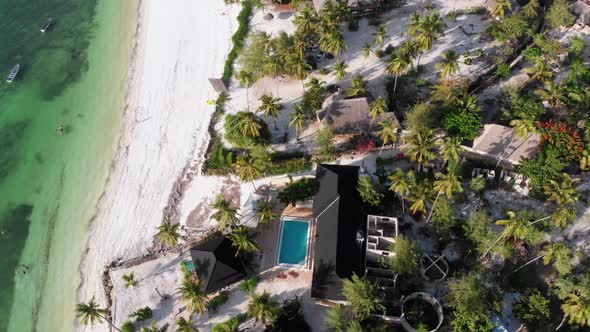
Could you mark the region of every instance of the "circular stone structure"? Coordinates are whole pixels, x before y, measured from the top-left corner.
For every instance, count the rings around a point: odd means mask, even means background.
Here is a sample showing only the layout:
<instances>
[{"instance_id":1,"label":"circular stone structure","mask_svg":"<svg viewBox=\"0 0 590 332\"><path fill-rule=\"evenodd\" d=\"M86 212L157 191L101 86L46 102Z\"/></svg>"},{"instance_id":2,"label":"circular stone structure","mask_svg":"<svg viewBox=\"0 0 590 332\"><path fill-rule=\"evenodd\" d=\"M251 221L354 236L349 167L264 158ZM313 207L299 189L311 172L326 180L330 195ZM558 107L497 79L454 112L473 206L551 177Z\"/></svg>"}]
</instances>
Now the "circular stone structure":
<instances>
[{"instance_id":1,"label":"circular stone structure","mask_svg":"<svg viewBox=\"0 0 590 332\"><path fill-rule=\"evenodd\" d=\"M444 317L442 307L436 298L427 293L421 292L415 292L404 298L402 305L402 313L400 318L401 324L406 331L411 332L416 332L419 324L425 324L429 332L434 332L438 330L442 324Z\"/></svg>"},{"instance_id":2,"label":"circular stone structure","mask_svg":"<svg viewBox=\"0 0 590 332\"><path fill-rule=\"evenodd\" d=\"M264 19L268 21L272 20L275 17L270 13L268 13L264 15L263 18Z\"/></svg>"}]
</instances>

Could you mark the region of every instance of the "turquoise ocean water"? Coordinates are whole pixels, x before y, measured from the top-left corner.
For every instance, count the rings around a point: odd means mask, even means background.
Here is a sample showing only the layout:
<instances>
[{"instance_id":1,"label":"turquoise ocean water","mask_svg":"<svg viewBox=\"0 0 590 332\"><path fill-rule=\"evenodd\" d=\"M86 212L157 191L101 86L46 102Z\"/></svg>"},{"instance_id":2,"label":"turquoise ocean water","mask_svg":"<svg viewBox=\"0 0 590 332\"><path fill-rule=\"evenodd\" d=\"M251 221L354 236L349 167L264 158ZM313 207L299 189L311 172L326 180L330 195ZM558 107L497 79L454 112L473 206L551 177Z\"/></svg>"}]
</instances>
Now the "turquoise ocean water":
<instances>
[{"instance_id":1,"label":"turquoise ocean water","mask_svg":"<svg viewBox=\"0 0 590 332\"><path fill-rule=\"evenodd\" d=\"M125 97L127 75L136 23L137 0L0 0L0 231L0 331L72 331L74 318L73 309L80 278L78 269L85 246L88 226L106 178L117 143ZM16 62L22 66L15 83L5 83L5 77ZM43 34L38 30L47 17L54 17L54 23L49 31ZM64 135L58 135L55 128L64 126Z\"/></svg>"}]
</instances>

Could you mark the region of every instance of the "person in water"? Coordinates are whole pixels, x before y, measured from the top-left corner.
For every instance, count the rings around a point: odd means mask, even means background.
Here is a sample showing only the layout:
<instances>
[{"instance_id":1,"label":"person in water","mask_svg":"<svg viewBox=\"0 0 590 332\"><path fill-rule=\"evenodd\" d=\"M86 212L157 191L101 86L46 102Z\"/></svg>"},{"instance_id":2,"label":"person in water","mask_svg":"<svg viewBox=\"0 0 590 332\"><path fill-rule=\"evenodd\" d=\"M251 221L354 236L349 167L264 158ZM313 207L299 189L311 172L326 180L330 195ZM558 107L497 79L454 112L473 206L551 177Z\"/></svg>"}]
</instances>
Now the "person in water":
<instances>
[{"instance_id":1,"label":"person in water","mask_svg":"<svg viewBox=\"0 0 590 332\"><path fill-rule=\"evenodd\" d=\"M57 134L59 135L63 135L64 131L64 127L63 124L60 124L57 129Z\"/></svg>"}]
</instances>

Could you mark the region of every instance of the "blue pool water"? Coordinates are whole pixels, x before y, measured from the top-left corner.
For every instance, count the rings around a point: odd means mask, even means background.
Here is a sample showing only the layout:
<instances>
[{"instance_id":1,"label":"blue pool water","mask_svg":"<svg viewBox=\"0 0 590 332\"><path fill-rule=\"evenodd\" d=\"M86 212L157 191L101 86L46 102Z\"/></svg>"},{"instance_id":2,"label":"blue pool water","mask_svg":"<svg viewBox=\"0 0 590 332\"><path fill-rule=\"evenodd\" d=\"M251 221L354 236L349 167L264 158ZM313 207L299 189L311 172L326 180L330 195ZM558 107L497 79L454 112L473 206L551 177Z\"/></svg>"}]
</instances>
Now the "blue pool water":
<instances>
[{"instance_id":1,"label":"blue pool water","mask_svg":"<svg viewBox=\"0 0 590 332\"><path fill-rule=\"evenodd\" d=\"M285 264L301 265L306 263L308 240L308 235L310 223L306 221L284 220L283 223L283 229L281 239L281 244L279 258L278 262Z\"/></svg>"}]
</instances>

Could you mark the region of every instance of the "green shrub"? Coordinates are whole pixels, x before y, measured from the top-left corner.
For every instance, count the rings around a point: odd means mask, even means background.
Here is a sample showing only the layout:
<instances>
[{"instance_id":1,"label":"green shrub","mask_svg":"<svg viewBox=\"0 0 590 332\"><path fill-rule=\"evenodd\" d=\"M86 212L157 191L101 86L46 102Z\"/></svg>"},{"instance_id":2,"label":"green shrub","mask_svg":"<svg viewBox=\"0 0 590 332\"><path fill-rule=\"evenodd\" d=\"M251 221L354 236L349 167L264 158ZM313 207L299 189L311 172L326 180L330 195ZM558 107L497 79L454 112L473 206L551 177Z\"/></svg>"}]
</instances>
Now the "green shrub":
<instances>
[{"instance_id":1,"label":"green shrub","mask_svg":"<svg viewBox=\"0 0 590 332\"><path fill-rule=\"evenodd\" d=\"M451 231L453 227L457 225L457 221L455 213L455 208L452 200L448 199L445 197L441 197L438 201L432 215L432 224L437 234L440 238L445 240L450 239Z\"/></svg>"},{"instance_id":2,"label":"green shrub","mask_svg":"<svg viewBox=\"0 0 590 332\"><path fill-rule=\"evenodd\" d=\"M228 291L221 291L221 292L210 300L207 304L207 309L214 311L220 306L227 302L231 293Z\"/></svg>"},{"instance_id":3,"label":"green shrub","mask_svg":"<svg viewBox=\"0 0 590 332\"><path fill-rule=\"evenodd\" d=\"M468 7L468 8L464 10L465 14L482 15L487 14L487 8L484 6L474 6L472 7Z\"/></svg>"},{"instance_id":4,"label":"green shrub","mask_svg":"<svg viewBox=\"0 0 590 332\"><path fill-rule=\"evenodd\" d=\"M134 318L138 321L143 321L149 319L153 317L153 314L151 308L146 306L146 307L139 309L131 314L130 314L129 318Z\"/></svg>"},{"instance_id":5,"label":"green shrub","mask_svg":"<svg viewBox=\"0 0 590 332\"><path fill-rule=\"evenodd\" d=\"M511 72L509 65L505 63L500 63L497 68L496 73L500 78L501 79L505 79L509 77Z\"/></svg>"},{"instance_id":6,"label":"green shrub","mask_svg":"<svg viewBox=\"0 0 590 332\"><path fill-rule=\"evenodd\" d=\"M253 6L252 1L248 0L244 0L242 3L242 9L237 17L239 26L237 30L232 37L233 46L227 57L224 68L222 79L229 81L233 74L233 65L239 54L244 45L245 39L248 33L249 29L249 25L250 19L252 15L253 10Z\"/></svg>"},{"instance_id":7,"label":"green shrub","mask_svg":"<svg viewBox=\"0 0 590 332\"><path fill-rule=\"evenodd\" d=\"M478 177L471 179L469 185L470 189L475 192L478 193L485 189L486 185L486 181L484 177Z\"/></svg>"},{"instance_id":8,"label":"green shrub","mask_svg":"<svg viewBox=\"0 0 590 332\"><path fill-rule=\"evenodd\" d=\"M218 175L222 175L230 173L233 170L231 166L233 165L234 161L234 155L232 151L224 148L220 138L216 137L214 140L212 148L205 163L206 164L205 168L206 168L208 174Z\"/></svg>"},{"instance_id":9,"label":"green shrub","mask_svg":"<svg viewBox=\"0 0 590 332\"><path fill-rule=\"evenodd\" d=\"M530 187L533 194L539 195L543 196L543 187L551 180L558 178L567 165L567 163L561 160L558 156L558 152L546 147L536 158L528 158L523 160L518 167L518 171L530 180Z\"/></svg>"},{"instance_id":10,"label":"green shrub","mask_svg":"<svg viewBox=\"0 0 590 332\"><path fill-rule=\"evenodd\" d=\"M531 294L520 299L514 306L514 315L518 318L527 323L531 327L539 327L542 323L547 322L551 319L550 302L547 298L542 295L536 288Z\"/></svg>"},{"instance_id":11,"label":"green shrub","mask_svg":"<svg viewBox=\"0 0 590 332\"><path fill-rule=\"evenodd\" d=\"M258 277L254 276L241 282L238 287L243 291L247 293L253 293L258 285L259 281Z\"/></svg>"},{"instance_id":12,"label":"green shrub","mask_svg":"<svg viewBox=\"0 0 590 332\"><path fill-rule=\"evenodd\" d=\"M211 329L211 332L233 332L238 331L238 328L241 323L246 319L246 315L242 314L238 314L227 321L216 325Z\"/></svg>"},{"instance_id":13,"label":"green shrub","mask_svg":"<svg viewBox=\"0 0 590 332\"><path fill-rule=\"evenodd\" d=\"M268 142L270 135L267 125L262 119L256 117L256 122L259 126L259 134L257 137L245 135L240 128L242 116L248 112L240 112L237 114L230 114L226 115L224 124L225 134L225 138L228 142L237 147L252 147L256 145L266 144Z\"/></svg>"},{"instance_id":14,"label":"green shrub","mask_svg":"<svg viewBox=\"0 0 590 332\"><path fill-rule=\"evenodd\" d=\"M482 118L480 112L468 112L453 108L447 108L443 113L443 118L442 123L443 127L449 136L456 138L462 141L465 140L473 140L478 136L480 131L483 126Z\"/></svg>"},{"instance_id":15,"label":"green shrub","mask_svg":"<svg viewBox=\"0 0 590 332\"><path fill-rule=\"evenodd\" d=\"M282 203L295 205L297 202L301 202L306 200L312 197L316 194L319 189L319 184L316 179L308 178L302 178L302 179L289 183L286 188L278 194L278 198Z\"/></svg>"},{"instance_id":16,"label":"green shrub","mask_svg":"<svg viewBox=\"0 0 590 332\"><path fill-rule=\"evenodd\" d=\"M549 25L554 28L567 27L573 25L575 21L576 17L571 13L570 8L570 2L567 0L555 0L549 9L546 14L546 20Z\"/></svg>"},{"instance_id":17,"label":"green shrub","mask_svg":"<svg viewBox=\"0 0 590 332\"><path fill-rule=\"evenodd\" d=\"M133 332L135 331L135 327L132 321L126 321L121 327L121 332Z\"/></svg>"},{"instance_id":18,"label":"green shrub","mask_svg":"<svg viewBox=\"0 0 590 332\"><path fill-rule=\"evenodd\" d=\"M489 332L493 330L496 326L491 319L488 314L484 313L482 314L478 313L466 312L456 312L455 317L452 322L453 327L455 332Z\"/></svg>"},{"instance_id":19,"label":"green shrub","mask_svg":"<svg viewBox=\"0 0 590 332\"><path fill-rule=\"evenodd\" d=\"M383 265L396 273L403 275L412 275L417 273L420 256L420 252L415 242L410 239L406 239L403 235L399 235L395 240L395 243L390 246L390 251L395 252L396 254L382 259L382 265Z\"/></svg>"},{"instance_id":20,"label":"green shrub","mask_svg":"<svg viewBox=\"0 0 590 332\"><path fill-rule=\"evenodd\" d=\"M311 170L312 168L312 164L305 156L300 158L296 158L284 160L274 161L272 163L265 171L265 174L269 176L272 175L299 173Z\"/></svg>"}]
</instances>

